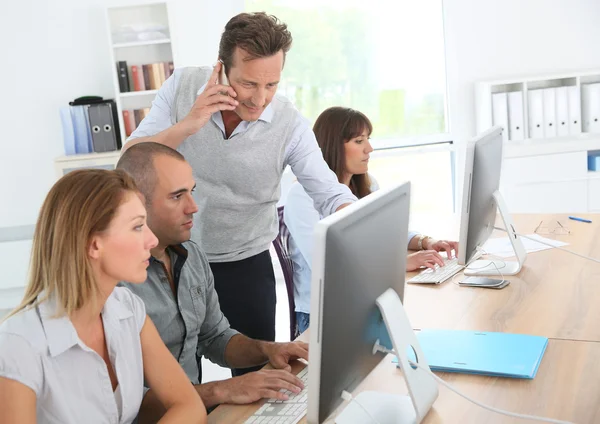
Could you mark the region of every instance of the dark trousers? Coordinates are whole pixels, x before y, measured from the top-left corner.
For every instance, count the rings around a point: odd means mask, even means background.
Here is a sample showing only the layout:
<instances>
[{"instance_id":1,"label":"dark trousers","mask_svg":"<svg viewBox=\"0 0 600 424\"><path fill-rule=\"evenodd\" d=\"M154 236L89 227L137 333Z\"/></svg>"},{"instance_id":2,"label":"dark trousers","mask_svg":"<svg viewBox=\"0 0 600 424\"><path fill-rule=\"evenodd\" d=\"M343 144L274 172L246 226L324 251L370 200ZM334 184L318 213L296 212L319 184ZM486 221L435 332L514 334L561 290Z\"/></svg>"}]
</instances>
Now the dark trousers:
<instances>
[{"instance_id":1,"label":"dark trousers","mask_svg":"<svg viewBox=\"0 0 600 424\"><path fill-rule=\"evenodd\" d=\"M268 250L251 257L240 261L220 263L210 263L215 282L215 288L219 298L220 308L229 321L232 328L249 337L255 339L269 341L275 341L275 322L276 298L275 277L270 254ZM232 375L236 376L260 369L262 366L232 370Z\"/></svg>"}]
</instances>

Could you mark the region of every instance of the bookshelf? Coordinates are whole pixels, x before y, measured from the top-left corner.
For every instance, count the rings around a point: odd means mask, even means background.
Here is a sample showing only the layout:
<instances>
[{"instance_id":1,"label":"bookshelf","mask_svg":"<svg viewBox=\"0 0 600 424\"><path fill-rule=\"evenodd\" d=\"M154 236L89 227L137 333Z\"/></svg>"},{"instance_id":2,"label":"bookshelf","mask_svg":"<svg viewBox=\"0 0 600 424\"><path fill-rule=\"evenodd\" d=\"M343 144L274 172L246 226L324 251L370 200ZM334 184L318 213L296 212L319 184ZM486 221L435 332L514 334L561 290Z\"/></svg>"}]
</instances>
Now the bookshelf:
<instances>
[{"instance_id":1,"label":"bookshelf","mask_svg":"<svg viewBox=\"0 0 600 424\"><path fill-rule=\"evenodd\" d=\"M131 5L106 8L106 21L109 35L108 44L110 51L110 61L113 78L114 95L120 123L122 144L126 143L128 129L130 132L148 112L158 90L174 69L173 56L173 42L171 38L171 21L169 17L169 6L167 2L145 2ZM123 83L125 77L129 88ZM126 62L126 68L122 65Z\"/></svg>"},{"instance_id":2,"label":"bookshelf","mask_svg":"<svg viewBox=\"0 0 600 424\"><path fill-rule=\"evenodd\" d=\"M599 117L600 109L600 70L527 76L498 80L476 82L475 89L476 123L478 133L494 125L505 127L504 138L501 190L512 212L520 213L569 213L600 212L600 172L588 170L588 156L600 154L600 126L594 123ZM591 98L590 89L598 90L597 105Z\"/></svg>"}]
</instances>

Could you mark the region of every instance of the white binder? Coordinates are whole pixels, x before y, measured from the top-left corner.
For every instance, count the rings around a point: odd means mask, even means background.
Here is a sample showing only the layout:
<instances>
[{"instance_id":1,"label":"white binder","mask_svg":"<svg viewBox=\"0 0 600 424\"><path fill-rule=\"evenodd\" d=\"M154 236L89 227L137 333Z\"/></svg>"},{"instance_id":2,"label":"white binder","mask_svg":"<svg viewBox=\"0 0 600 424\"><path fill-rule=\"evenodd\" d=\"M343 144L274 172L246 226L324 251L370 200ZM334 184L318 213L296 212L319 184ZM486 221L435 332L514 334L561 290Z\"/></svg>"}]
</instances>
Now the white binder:
<instances>
[{"instance_id":1,"label":"white binder","mask_svg":"<svg viewBox=\"0 0 600 424\"><path fill-rule=\"evenodd\" d=\"M568 104L569 126L569 135L576 135L581 133L582 124L581 123L581 101L579 87L575 86L569 86L567 90L568 94Z\"/></svg>"},{"instance_id":2,"label":"white binder","mask_svg":"<svg viewBox=\"0 0 600 424\"><path fill-rule=\"evenodd\" d=\"M557 127L556 131L558 136L564 136L569 134L569 124L568 91L569 87L565 86L556 88L556 125Z\"/></svg>"},{"instance_id":3,"label":"white binder","mask_svg":"<svg viewBox=\"0 0 600 424\"><path fill-rule=\"evenodd\" d=\"M547 138L554 137L557 135L556 122L556 88L546 88L542 90L543 92L543 108L544 130L544 137Z\"/></svg>"},{"instance_id":4,"label":"white binder","mask_svg":"<svg viewBox=\"0 0 600 424\"><path fill-rule=\"evenodd\" d=\"M492 101L493 123L494 126L501 126L503 129L503 141L507 142L509 129L508 116L507 93L496 93L492 95Z\"/></svg>"},{"instance_id":5,"label":"white binder","mask_svg":"<svg viewBox=\"0 0 600 424\"><path fill-rule=\"evenodd\" d=\"M583 132L594 133L600 133L600 83L596 83L592 84L586 84L582 85L582 100Z\"/></svg>"},{"instance_id":6,"label":"white binder","mask_svg":"<svg viewBox=\"0 0 600 424\"><path fill-rule=\"evenodd\" d=\"M509 139L512 141L522 140L525 138L524 125L523 93L520 91L508 93L509 134Z\"/></svg>"},{"instance_id":7,"label":"white binder","mask_svg":"<svg viewBox=\"0 0 600 424\"><path fill-rule=\"evenodd\" d=\"M530 90L528 93L529 106L528 110L529 114L529 134L530 138L544 138L544 107L543 92L540 88L535 90Z\"/></svg>"}]
</instances>

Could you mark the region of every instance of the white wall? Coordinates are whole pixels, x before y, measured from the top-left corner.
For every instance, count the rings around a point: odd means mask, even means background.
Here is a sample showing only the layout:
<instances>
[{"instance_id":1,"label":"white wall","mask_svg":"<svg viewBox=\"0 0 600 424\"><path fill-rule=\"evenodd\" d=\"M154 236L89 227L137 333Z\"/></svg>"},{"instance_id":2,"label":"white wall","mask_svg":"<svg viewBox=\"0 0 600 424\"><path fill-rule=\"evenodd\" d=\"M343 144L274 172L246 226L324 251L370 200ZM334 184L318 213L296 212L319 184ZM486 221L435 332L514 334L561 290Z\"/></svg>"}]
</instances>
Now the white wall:
<instances>
[{"instance_id":1,"label":"white wall","mask_svg":"<svg viewBox=\"0 0 600 424\"><path fill-rule=\"evenodd\" d=\"M225 1L203 0L170 0L169 12L171 21L174 27L172 33L174 52L174 60L177 66L198 66L214 64L218 57L218 45L225 25L230 18L244 11L244 0L229 0Z\"/></svg>"},{"instance_id":2,"label":"white wall","mask_svg":"<svg viewBox=\"0 0 600 424\"><path fill-rule=\"evenodd\" d=\"M533 75L594 68L600 69L600 53L597 46L600 39L600 1L596 0L443 0L448 84L448 100L451 131L454 139L460 144L474 136L476 131L473 86L476 81L524 75ZM462 188L462 154L459 154L459 161L457 165L458 199Z\"/></svg>"},{"instance_id":3,"label":"white wall","mask_svg":"<svg viewBox=\"0 0 600 424\"><path fill-rule=\"evenodd\" d=\"M2 154L0 158L0 227L33 224L42 200L54 180L53 158L63 154L62 139L58 108L74 98L86 94L111 95L111 83L105 28L100 0L62 0L51 3L41 0L3 1L0 22L0 36L3 46L0 79L3 83L0 116L2 131Z\"/></svg>"}]
</instances>

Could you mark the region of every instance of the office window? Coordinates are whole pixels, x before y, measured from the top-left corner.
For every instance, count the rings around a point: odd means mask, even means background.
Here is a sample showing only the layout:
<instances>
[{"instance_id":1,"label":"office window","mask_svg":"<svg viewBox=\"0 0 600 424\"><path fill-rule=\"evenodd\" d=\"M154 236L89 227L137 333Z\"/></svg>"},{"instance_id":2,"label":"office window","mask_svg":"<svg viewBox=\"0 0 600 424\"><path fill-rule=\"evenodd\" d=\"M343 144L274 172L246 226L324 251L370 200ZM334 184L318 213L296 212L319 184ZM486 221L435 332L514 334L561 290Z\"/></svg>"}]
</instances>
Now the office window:
<instances>
[{"instance_id":1,"label":"office window","mask_svg":"<svg viewBox=\"0 0 600 424\"><path fill-rule=\"evenodd\" d=\"M441 0L370 0L246 0L246 10L251 11L264 11L276 16L287 24L294 38L292 48L287 57L279 92L293 101L302 113L312 121L327 107L340 105L359 109L372 120L374 127L372 138L374 148L386 148L445 141L449 141L446 107L446 88L442 8Z\"/></svg>"},{"instance_id":2,"label":"office window","mask_svg":"<svg viewBox=\"0 0 600 424\"><path fill-rule=\"evenodd\" d=\"M369 166L369 173L375 177L381 188L386 188L405 181L411 181L411 215L418 214L445 214L453 212L454 198L454 185L453 180L454 156L446 146L435 147L435 146L424 148L400 148L391 150L377 151L372 154Z\"/></svg>"}]
</instances>

